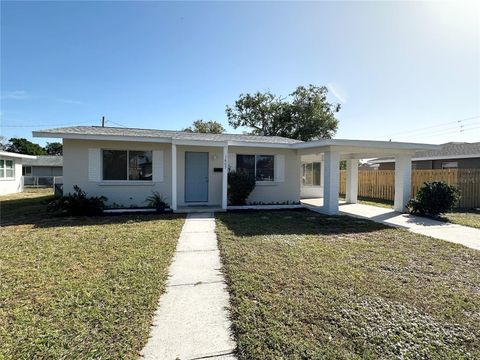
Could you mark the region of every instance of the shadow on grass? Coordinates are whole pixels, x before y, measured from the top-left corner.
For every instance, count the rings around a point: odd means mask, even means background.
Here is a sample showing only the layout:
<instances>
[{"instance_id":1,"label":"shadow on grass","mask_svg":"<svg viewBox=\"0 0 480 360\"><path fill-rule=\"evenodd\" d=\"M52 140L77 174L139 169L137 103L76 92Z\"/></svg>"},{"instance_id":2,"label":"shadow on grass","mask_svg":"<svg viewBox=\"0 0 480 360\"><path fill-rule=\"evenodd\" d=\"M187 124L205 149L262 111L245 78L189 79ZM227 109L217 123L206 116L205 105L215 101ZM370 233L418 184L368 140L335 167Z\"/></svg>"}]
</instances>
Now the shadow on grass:
<instances>
[{"instance_id":1,"label":"shadow on grass","mask_svg":"<svg viewBox=\"0 0 480 360\"><path fill-rule=\"evenodd\" d=\"M270 211L252 211L232 212L217 214L216 217L236 236L283 235L334 235L358 233L368 233L390 228L391 227L365 219L356 218L344 215L334 216L330 216L317 213L304 209L296 210Z\"/></svg>"},{"instance_id":2,"label":"shadow on grass","mask_svg":"<svg viewBox=\"0 0 480 360\"><path fill-rule=\"evenodd\" d=\"M53 199L53 195L46 195L33 198L27 198L8 200L2 201L0 205L0 224L2 228L7 228L11 226L27 225L31 225L35 228L44 228L84 226L92 226L106 224L121 224L130 221L140 222L153 221L161 219L170 220L179 218L184 216L173 214L127 214L92 216L64 217L54 215L47 212L47 203Z\"/></svg>"}]
</instances>

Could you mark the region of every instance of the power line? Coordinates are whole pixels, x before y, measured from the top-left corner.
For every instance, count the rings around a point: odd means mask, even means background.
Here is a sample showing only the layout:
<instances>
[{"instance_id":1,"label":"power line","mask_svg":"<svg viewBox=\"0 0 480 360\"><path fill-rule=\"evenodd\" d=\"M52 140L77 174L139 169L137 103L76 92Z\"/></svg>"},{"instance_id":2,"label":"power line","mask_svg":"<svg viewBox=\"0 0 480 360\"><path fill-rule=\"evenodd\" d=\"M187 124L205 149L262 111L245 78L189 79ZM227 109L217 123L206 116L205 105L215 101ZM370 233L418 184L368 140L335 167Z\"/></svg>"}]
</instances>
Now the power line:
<instances>
[{"instance_id":1,"label":"power line","mask_svg":"<svg viewBox=\"0 0 480 360\"><path fill-rule=\"evenodd\" d=\"M434 136L440 136L450 134L464 133L465 131L469 131L473 130L478 129L480 128L480 126L476 126L476 123L473 127L469 127L458 129L457 130L457 131L448 130L444 130L440 132L436 132L428 135L416 136L410 139L427 138Z\"/></svg>"},{"instance_id":2,"label":"power line","mask_svg":"<svg viewBox=\"0 0 480 360\"><path fill-rule=\"evenodd\" d=\"M395 138L402 137L406 137L407 135L403 136L399 136L397 135L403 134L416 133L423 130L431 130L435 128L442 127L455 123L459 124L463 122L467 122L472 120L479 119L480 115L476 115L476 116L469 117L452 121L426 127L418 128L400 132L395 133L391 133L388 135L383 136L380 138L395 137Z\"/></svg>"},{"instance_id":3,"label":"power line","mask_svg":"<svg viewBox=\"0 0 480 360\"><path fill-rule=\"evenodd\" d=\"M452 127L449 127L441 129L437 129L432 131L432 129L428 130L420 131L418 133L414 134L401 136L399 137L395 137L395 139L400 139L411 138L412 136L416 138L420 137L424 135L431 135L440 132L445 132L452 131L450 132L461 131L466 127L480 125L480 120L479 122L475 122L470 124L463 125L463 124L456 125Z\"/></svg>"},{"instance_id":4,"label":"power line","mask_svg":"<svg viewBox=\"0 0 480 360\"><path fill-rule=\"evenodd\" d=\"M49 124L29 125L0 125L0 128L29 128L38 127L55 126L59 126L74 125L91 123L91 121L87 121L89 122L77 122L73 123L53 124Z\"/></svg>"}]
</instances>

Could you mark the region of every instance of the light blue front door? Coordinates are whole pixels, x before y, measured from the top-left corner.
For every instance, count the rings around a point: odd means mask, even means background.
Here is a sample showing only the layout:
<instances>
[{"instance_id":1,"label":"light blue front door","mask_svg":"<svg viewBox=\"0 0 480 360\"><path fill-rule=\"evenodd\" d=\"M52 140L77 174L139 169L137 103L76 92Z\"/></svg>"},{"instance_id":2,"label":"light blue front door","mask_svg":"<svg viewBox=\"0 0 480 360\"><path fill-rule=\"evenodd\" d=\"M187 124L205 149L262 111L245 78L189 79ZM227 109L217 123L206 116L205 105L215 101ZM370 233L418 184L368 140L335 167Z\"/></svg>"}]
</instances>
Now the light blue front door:
<instances>
[{"instance_id":1,"label":"light blue front door","mask_svg":"<svg viewBox=\"0 0 480 360\"><path fill-rule=\"evenodd\" d=\"M208 153L204 152L185 152L185 202L208 202L208 165L209 158Z\"/></svg>"}]
</instances>

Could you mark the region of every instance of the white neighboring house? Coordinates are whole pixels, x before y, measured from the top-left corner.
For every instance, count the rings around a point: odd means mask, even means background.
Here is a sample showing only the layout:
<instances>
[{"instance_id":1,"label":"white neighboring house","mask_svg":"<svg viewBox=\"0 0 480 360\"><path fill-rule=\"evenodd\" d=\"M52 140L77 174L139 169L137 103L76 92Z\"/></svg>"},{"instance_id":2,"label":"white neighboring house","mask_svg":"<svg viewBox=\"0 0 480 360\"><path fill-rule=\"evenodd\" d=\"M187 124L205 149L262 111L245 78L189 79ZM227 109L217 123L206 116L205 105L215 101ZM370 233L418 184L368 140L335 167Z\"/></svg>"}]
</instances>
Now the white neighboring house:
<instances>
[{"instance_id":1,"label":"white neighboring house","mask_svg":"<svg viewBox=\"0 0 480 360\"><path fill-rule=\"evenodd\" d=\"M26 155L8 152L4 151L0 151L0 195L4 195L23 191L22 170L22 161L25 159L36 159L36 156Z\"/></svg>"},{"instance_id":2,"label":"white neighboring house","mask_svg":"<svg viewBox=\"0 0 480 360\"><path fill-rule=\"evenodd\" d=\"M109 205L141 206L153 190L163 194L174 211L188 212L203 207L210 207L212 211L227 211L227 172L240 169L251 173L256 179L256 186L248 199L249 203L273 204L299 202L302 197L323 198L323 207L319 210L329 214L338 214L339 176L340 160L347 160L346 201L352 203L357 201L359 159L387 156L393 156L397 165L395 172L395 209L402 212L410 197L411 177L411 157L417 150L438 150L438 145L377 141L328 139L304 142L278 136L258 136L239 134L207 134L176 131L145 129L87 126L77 126L32 132L35 137L63 138L63 185L64 193L72 192L73 185L78 185L90 196L107 196Z\"/></svg>"}]
</instances>

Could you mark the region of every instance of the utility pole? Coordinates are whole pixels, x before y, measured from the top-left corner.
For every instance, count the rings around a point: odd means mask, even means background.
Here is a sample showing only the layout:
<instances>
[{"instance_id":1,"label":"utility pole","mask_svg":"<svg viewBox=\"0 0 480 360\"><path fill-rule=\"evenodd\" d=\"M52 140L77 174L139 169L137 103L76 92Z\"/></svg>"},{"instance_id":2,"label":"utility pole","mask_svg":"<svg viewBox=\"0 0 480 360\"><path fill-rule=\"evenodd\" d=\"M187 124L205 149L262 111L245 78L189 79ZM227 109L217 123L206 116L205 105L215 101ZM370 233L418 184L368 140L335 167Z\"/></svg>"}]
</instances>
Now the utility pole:
<instances>
[{"instance_id":1,"label":"utility pole","mask_svg":"<svg viewBox=\"0 0 480 360\"><path fill-rule=\"evenodd\" d=\"M105 127L105 116L102 116L102 127Z\"/></svg>"}]
</instances>

